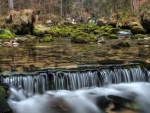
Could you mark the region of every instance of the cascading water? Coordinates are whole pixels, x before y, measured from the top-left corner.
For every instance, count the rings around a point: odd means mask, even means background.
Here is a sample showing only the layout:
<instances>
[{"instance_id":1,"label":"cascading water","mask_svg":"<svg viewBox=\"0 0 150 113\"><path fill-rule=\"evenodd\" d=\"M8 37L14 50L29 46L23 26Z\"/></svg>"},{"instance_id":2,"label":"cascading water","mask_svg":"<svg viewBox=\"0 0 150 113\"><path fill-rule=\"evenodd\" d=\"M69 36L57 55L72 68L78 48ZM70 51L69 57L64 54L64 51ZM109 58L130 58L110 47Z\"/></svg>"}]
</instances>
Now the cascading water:
<instances>
[{"instance_id":1,"label":"cascading water","mask_svg":"<svg viewBox=\"0 0 150 113\"><path fill-rule=\"evenodd\" d=\"M16 91L18 95L16 95L12 98L9 99L8 102L12 109L13 109L14 113L27 113L25 112L32 113L103 113L104 107L103 106L102 104L108 104L106 102L113 102L117 100L114 98L119 98L119 101L118 99L116 103L123 104L130 101L136 103L140 106L139 110L143 113L149 113L150 109L150 103L149 99L150 93L149 88L150 90L150 84L146 82L140 82L136 83L133 83L127 84L129 83L123 83L115 85L108 85L108 86L104 88L104 87L99 88L99 87L87 89L83 89L72 91L65 90L53 91L48 91L41 95L37 94L30 98L25 98L25 97L21 91ZM11 95L14 95L14 90ZM120 101L122 101L123 99L124 103ZM100 104L98 103L103 103L101 104Z\"/></svg>"},{"instance_id":2,"label":"cascading water","mask_svg":"<svg viewBox=\"0 0 150 113\"><path fill-rule=\"evenodd\" d=\"M13 86L18 88L19 89L21 88L25 91L23 92L29 96L31 96L36 93L42 93L48 90L60 90L64 89L69 90L74 90L86 87L98 87L105 86L109 84L113 84L124 83L148 81L148 71L144 68L137 65L132 65L130 64L129 66L125 65L126 66L119 66L121 65L102 67L97 69L81 70L52 71L47 69L48 70L41 70L36 72L28 73L20 73L15 72L10 74L11 73L4 73L3 76L3 81Z\"/></svg>"},{"instance_id":3,"label":"cascading water","mask_svg":"<svg viewBox=\"0 0 150 113\"><path fill-rule=\"evenodd\" d=\"M73 70L53 71L48 69L46 70L40 70L35 72L25 73L14 72L12 73L3 73L3 82L10 84L11 88L10 89L10 93L11 95L8 102L11 107L15 113L26 113L26 109L28 109L28 113L51 113L49 112L56 113L60 112L73 113L102 113L103 110L101 105L96 103L107 101L116 101L112 96L120 97L127 100L138 103L142 109L142 113L149 113L150 101L147 100L148 96L150 96L149 87L150 89L150 84L147 82L150 75L146 69L137 65L133 65L121 65L109 66L101 67L97 69L81 70ZM111 85L115 83L117 85Z\"/></svg>"}]
</instances>

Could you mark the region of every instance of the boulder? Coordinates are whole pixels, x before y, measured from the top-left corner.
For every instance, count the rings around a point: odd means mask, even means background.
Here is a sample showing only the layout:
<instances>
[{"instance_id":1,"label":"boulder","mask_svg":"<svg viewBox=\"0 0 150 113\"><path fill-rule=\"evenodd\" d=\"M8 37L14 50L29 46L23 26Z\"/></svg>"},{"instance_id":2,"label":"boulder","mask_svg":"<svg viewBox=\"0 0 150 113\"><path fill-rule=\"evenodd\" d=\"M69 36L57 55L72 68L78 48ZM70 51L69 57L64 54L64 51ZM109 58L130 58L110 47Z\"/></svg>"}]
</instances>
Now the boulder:
<instances>
[{"instance_id":1,"label":"boulder","mask_svg":"<svg viewBox=\"0 0 150 113\"><path fill-rule=\"evenodd\" d=\"M150 32L150 9L149 11L150 6L146 7L142 10L141 10L140 14L141 18L141 22L142 26L146 29L149 34Z\"/></svg>"},{"instance_id":2,"label":"boulder","mask_svg":"<svg viewBox=\"0 0 150 113\"><path fill-rule=\"evenodd\" d=\"M116 27L117 25L117 23L120 17L121 13L117 12L117 13L112 14L110 17L108 24L113 26Z\"/></svg>"},{"instance_id":3,"label":"boulder","mask_svg":"<svg viewBox=\"0 0 150 113\"><path fill-rule=\"evenodd\" d=\"M3 23L0 26L2 27L0 28L5 27L6 27L10 29L10 31L11 31L16 34L22 34L20 35L26 34L33 33L33 23L37 20L37 16L40 12L36 10L26 9L24 10L19 11L11 10L9 14L9 15L6 16L1 18L0 21Z\"/></svg>"},{"instance_id":4,"label":"boulder","mask_svg":"<svg viewBox=\"0 0 150 113\"><path fill-rule=\"evenodd\" d=\"M95 35L82 32L80 32L76 34L71 38L71 41L74 43L85 43L96 42L98 40L96 36Z\"/></svg>"},{"instance_id":5,"label":"boulder","mask_svg":"<svg viewBox=\"0 0 150 113\"><path fill-rule=\"evenodd\" d=\"M103 19L105 18L102 18L98 19L96 23L97 23L98 26L103 26L107 25L107 20Z\"/></svg>"},{"instance_id":6,"label":"boulder","mask_svg":"<svg viewBox=\"0 0 150 113\"><path fill-rule=\"evenodd\" d=\"M122 14L120 16L119 20L117 22L117 26L123 28L130 28L132 22L135 22L140 23L140 20L138 14L135 14L137 13L131 10L128 11L124 12L122 12Z\"/></svg>"},{"instance_id":7,"label":"boulder","mask_svg":"<svg viewBox=\"0 0 150 113\"><path fill-rule=\"evenodd\" d=\"M3 87L3 85L2 87L0 82L0 113L11 113L11 109L8 104L6 99L7 95L5 94L7 94Z\"/></svg>"},{"instance_id":8,"label":"boulder","mask_svg":"<svg viewBox=\"0 0 150 113\"><path fill-rule=\"evenodd\" d=\"M5 29L4 28L0 29L0 39L4 40L3 39L13 38L14 36L9 29Z\"/></svg>"},{"instance_id":9,"label":"boulder","mask_svg":"<svg viewBox=\"0 0 150 113\"><path fill-rule=\"evenodd\" d=\"M131 32L134 34L144 34L146 31L145 30L139 22L131 22L130 25Z\"/></svg>"},{"instance_id":10,"label":"boulder","mask_svg":"<svg viewBox=\"0 0 150 113\"><path fill-rule=\"evenodd\" d=\"M135 14L137 13L131 10L127 10L129 11L119 12L119 11L111 15L110 20L108 23L109 25L116 26L121 28L125 28L129 29L131 25L132 22L135 22L140 23L140 18L138 14Z\"/></svg>"},{"instance_id":11,"label":"boulder","mask_svg":"<svg viewBox=\"0 0 150 113\"><path fill-rule=\"evenodd\" d=\"M41 24L35 24L34 23L33 34L37 36L41 36L48 32L50 29L50 27L45 26Z\"/></svg>"}]
</instances>

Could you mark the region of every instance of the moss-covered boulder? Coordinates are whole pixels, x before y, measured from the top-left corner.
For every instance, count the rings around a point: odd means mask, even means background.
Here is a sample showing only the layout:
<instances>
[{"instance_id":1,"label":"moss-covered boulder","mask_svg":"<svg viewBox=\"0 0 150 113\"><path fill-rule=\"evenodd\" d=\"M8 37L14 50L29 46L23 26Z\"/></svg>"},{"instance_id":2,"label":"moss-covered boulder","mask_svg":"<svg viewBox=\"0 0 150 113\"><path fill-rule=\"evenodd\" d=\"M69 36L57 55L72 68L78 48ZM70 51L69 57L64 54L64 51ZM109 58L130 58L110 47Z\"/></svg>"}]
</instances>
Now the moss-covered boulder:
<instances>
[{"instance_id":1,"label":"moss-covered boulder","mask_svg":"<svg viewBox=\"0 0 150 113\"><path fill-rule=\"evenodd\" d=\"M72 31L72 26L61 26L60 26L58 31L57 29L57 31L59 35L59 36L64 37L69 37L71 35Z\"/></svg>"},{"instance_id":2,"label":"moss-covered boulder","mask_svg":"<svg viewBox=\"0 0 150 113\"><path fill-rule=\"evenodd\" d=\"M146 5L142 6L139 10L141 18L141 22L142 26L146 29L149 34L150 32L150 4L146 4L148 5L144 4Z\"/></svg>"},{"instance_id":3,"label":"moss-covered boulder","mask_svg":"<svg viewBox=\"0 0 150 113\"><path fill-rule=\"evenodd\" d=\"M14 36L9 29L0 29L0 39L4 39L4 40L9 38L13 38Z\"/></svg>"},{"instance_id":4,"label":"moss-covered boulder","mask_svg":"<svg viewBox=\"0 0 150 113\"><path fill-rule=\"evenodd\" d=\"M131 37L133 39L143 38L147 38L147 35L143 34L136 34Z\"/></svg>"},{"instance_id":5,"label":"moss-covered boulder","mask_svg":"<svg viewBox=\"0 0 150 113\"><path fill-rule=\"evenodd\" d=\"M59 36L61 35L59 35L60 27L59 29L56 25L56 27L54 26L52 27L51 27L49 31L47 33L55 37L56 35L56 37Z\"/></svg>"},{"instance_id":6,"label":"moss-covered boulder","mask_svg":"<svg viewBox=\"0 0 150 113\"><path fill-rule=\"evenodd\" d=\"M50 27L45 26L41 24L34 24L33 34L37 36L41 36L48 32L50 29Z\"/></svg>"},{"instance_id":7,"label":"moss-covered boulder","mask_svg":"<svg viewBox=\"0 0 150 113\"><path fill-rule=\"evenodd\" d=\"M140 23L140 17L138 13L133 11L134 10L128 10L126 11L118 11L110 16L110 20L109 20L108 24L113 26L117 26L121 28L128 28L129 29L131 25L132 22L135 22Z\"/></svg>"},{"instance_id":8,"label":"moss-covered boulder","mask_svg":"<svg viewBox=\"0 0 150 113\"><path fill-rule=\"evenodd\" d=\"M6 98L5 100L6 94L6 92L2 86L0 84L0 113L4 113L10 111L11 111L11 109L8 104Z\"/></svg>"},{"instance_id":9,"label":"moss-covered boulder","mask_svg":"<svg viewBox=\"0 0 150 113\"><path fill-rule=\"evenodd\" d=\"M129 11L122 12L122 14L120 16L119 20L117 22L117 26L123 28L130 28L132 22L138 22L139 23L140 22L140 18L138 14L135 12L131 10L127 10Z\"/></svg>"},{"instance_id":10,"label":"moss-covered boulder","mask_svg":"<svg viewBox=\"0 0 150 113\"><path fill-rule=\"evenodd\" d=\"M94 31L94 34L100 34L102 36L110 36L108 35L113 34L117 33L118 30L119 32L119 28L106 25L106 26L97 27Z\"/></svg>"},{"instance_id":11,"label":"moss-covered boulder","mask_svg":"<svg viewBox=\"0 0 150 113\"><path fill-rule=\"evenodd\" d=\"M110 39L117 39L118 38L116 34L111 34L107 37Z\"/></svg>"},{"instance_id":12,"label":"moss-covered boulder","mask_svg":"<svg viewBox=\"0 0 150 113\"><path fill-rule=\"evenodd\" d=\"M46 35L38 41L41 43L47 43L52 41L52 37L48 35Z\"/></svg>"},{"instance_id":13,"label":"moss-covered boulder","mask_svg":"<svg viewBox=\"0 0 150 113\"><path fill-rule=\"evenodd\" d=\"M139 22L131 22L130 25L131 32L134 34L144 34L146 31L145 30Z\"/></svg>"},{"instance_id":14,"label":"moss-covered boulder","mask_svg":"<svg viewBox=\"0 0 150 113\"><path fill-rule=\"evenodd\" d=\"M76 34L71 38L71 42L76 43L85 43L96 42L98 40L96 36L92 34L88 34L83 32L80 32Z\"/></svg>"},{"instance_id":15,"label":"moss-covered boulder","mask_svg":"<svg viewBox=\"0 0 150 113\"><path fill-rule=\"evenodd\" d=\"M33 23L34 23L36 19L36 15L40 14L38 13L40 12L36 10L26 9L24 10L19 11L11 10L9 14L9 16L8 14L5 18L5 23L8 28L14 33L17 34L22 34L20 35L25 34L32 34L33 32Z\"/></svg>"},{"instance_id":16,"label":"moss-covered boulder","mask_svg":"<svg viewBox=\"0 0 150 113\"><path fill-rule=\"evenodd\" d=\"M122 12L117 12L113 14L112 14L109 19L108 24L115 27L117 26L117 23L120 17L121 13Z\"/></svg>"}]
</instances>

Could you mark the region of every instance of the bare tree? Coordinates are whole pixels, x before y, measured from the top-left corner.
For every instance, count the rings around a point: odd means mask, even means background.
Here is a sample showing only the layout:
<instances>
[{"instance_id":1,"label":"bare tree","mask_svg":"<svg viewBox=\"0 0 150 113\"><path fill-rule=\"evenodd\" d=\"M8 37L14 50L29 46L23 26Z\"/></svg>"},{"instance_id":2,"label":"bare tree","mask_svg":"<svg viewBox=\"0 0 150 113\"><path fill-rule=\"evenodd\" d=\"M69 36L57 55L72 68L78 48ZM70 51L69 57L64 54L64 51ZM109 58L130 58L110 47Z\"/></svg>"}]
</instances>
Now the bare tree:
<instances>
[{"instance_id":1,"label":"bare tree","mask_svg":"<svg viewBox=\"0 0 150 113\"><path fill-rule=\"evenodd\" d=\"M12 0L8 0L8 5L10 10L13 10L14 8L14 1Z\"/></svg>"}]
</instances>

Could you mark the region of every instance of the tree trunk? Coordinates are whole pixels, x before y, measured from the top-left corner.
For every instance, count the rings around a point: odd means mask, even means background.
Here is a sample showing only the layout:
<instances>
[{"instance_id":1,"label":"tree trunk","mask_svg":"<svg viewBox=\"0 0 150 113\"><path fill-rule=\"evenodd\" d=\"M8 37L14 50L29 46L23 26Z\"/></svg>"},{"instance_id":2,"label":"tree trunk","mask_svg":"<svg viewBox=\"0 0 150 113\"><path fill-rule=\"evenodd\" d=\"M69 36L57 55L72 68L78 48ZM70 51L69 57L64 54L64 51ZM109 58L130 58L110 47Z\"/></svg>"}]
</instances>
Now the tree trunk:
<instances>
[{"instance_id":1,"label":"tree trunk","mask_svg":"<svg viewBox=\"0 0 150 113\"><path fill-rule=\"evenodd\" d=\"M14 5L13 0L8 0L8 5L10 10L13 10L14 9Z\"/></svg>"},{"instance_id":2,"label":"tree trunk","mask_svg":"<svg viewBox=\"0 0 150 113\"><path fill-rule=\"evenodd\" d=\"M62 0L60 0L60 17L62 20Z\"/></svg>"}]
</instances>

